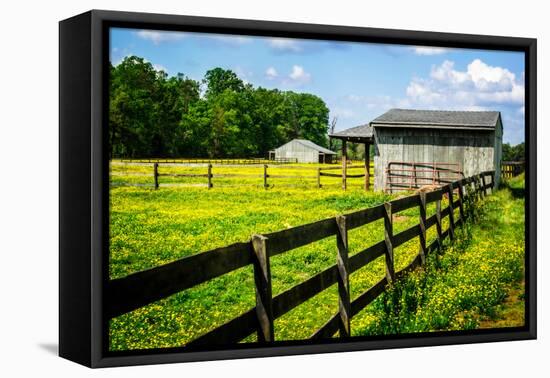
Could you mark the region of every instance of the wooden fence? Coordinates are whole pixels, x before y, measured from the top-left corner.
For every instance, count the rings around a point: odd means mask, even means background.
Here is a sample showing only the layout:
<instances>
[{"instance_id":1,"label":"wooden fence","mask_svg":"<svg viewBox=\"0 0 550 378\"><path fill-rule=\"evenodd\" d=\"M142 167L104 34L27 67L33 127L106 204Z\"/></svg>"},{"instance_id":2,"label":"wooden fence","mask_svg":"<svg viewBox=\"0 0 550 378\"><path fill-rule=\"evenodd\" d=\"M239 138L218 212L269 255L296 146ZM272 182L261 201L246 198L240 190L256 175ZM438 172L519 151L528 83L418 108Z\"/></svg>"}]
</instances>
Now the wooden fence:
<instances>
[{"instance_id":1,"label":"wooden fence","mask_svg":"<svg viewBox=\"0 0 550 378\"><path fill-rule=\"evenodd\" d=\"M163 176L176 177L203 177L207 179L206 186L209 189L214 186L213 181L213 177L226 178L252 178L256 177L263 180L263 186L266 190L269 186L268 178L275 179L279 178L286 179L316 179L318 189L322 187L321 176L334 177L342 177L342 173L331 173L325 171L342 170L342 167L320 167L316 169L316 176L294 175L273 175L268 173L269 166L266 164L263 165L263 170L262 174L253 175L235 174L229 173L214 175L213 170L214 166L212 164L208 164L205 173L163 173L159 172L160 163L156 162L153 165L153 171L154 185L155 189L159 189L160 186L159 177ZM347 174L346 178L358 178L365 177L366 173L359 174ZM316 168L300 167L294 167L293 169L300 168L306 170L313 170ZM361 168L362 167L351 166L347 169Z\"/></svg>"},{"instance_id":2,"label":"wooden fence","mask_svg":"<svg viewBox=\"0 0 550 378\"><path fill-rule=\"evenodd\" d=\"M508 179L516 176L524 172L525 168L525 162L518 162L506 161L501 163L501 174L503 178Z\"/></svg>"},{"instance_id":3,"label":"wooden fence","mask_svg":"<svg viewBox=\"0 0 550 378\"><path fill-rule=\"evenodd\" d=\"M428 162L404 162L390 161L385 171L386 177L384 191L390 193L397 191L408 191L420 188L427 185L437 185L439 186L451 183L464 177L460 163Z\"/></svg>"},{"instance_id":4,"label":"wooden fence","mask_svg":"<svg viewBox=\"0 0 550 378\"><path fill-rule=\"evenodd\" d=\"M113 318L248 265L253 265L256 299L256 306L186 344L189 347L236 343L256 332L259 342L275 342L274 320L335 284L338 285L339 311L329 318L324 325L311 334L312 339L328 338L338 333L340 337L347 337L351 334L350 325L351 319L382 293L388 284L425 263L426 255L441 247L444 238L454 239L454 230L464 222L466 201L468 195L478 199L487 195L494 182L494 171L488 171L475 176L459 180L434 191L405 197L374 207L296 227L264 235L255 235L247 242L239 243L190 256L155 268L132 274L126 277L109 281L106 290L105 312L108 318ZM335 264L295 286L273 297L271 281L270 258L328 237L336 237ZM349 276L380 256L385 256L386 275L354 300L350 299ZM384 219L385 239L353 255L348 256L348 231L368 224L379 219ZM419 237L419 254L403 269L396 273L394 265L394 249L415 237ZM393 215L401 211L415 207L419 208L419 223L399 233L393 233ZM437 238L432 244L426 246L426 231L434 226L437 231ZM436 202L436 214L426 217L426 206ZM447 195L449 199L447 208L441 209L442 195ZM442 220L449 216L448 228L442 231ZM454 212L457 206L459 215L456 220ZM454 192L458 194L455 201Z\"/></svg>"},{"instance_id":5,"label":"wooden fence","mask_svg":"<svg viewBox=\"0 0 550 378\"><path fill-rule=\"evenodd\" d=\"M160 163L183 164L207 164L230 165L253 165L264 164L269 161L272 164L281 164L296 163L298 159L286 158L280 158L269 160L262 158L252 158L230 159L232 158L224 159L212 159L204 158L180 159L158 158L144 158L142 159L120 159L119 161L126 163Z\"/></svg>"}]
</instances>

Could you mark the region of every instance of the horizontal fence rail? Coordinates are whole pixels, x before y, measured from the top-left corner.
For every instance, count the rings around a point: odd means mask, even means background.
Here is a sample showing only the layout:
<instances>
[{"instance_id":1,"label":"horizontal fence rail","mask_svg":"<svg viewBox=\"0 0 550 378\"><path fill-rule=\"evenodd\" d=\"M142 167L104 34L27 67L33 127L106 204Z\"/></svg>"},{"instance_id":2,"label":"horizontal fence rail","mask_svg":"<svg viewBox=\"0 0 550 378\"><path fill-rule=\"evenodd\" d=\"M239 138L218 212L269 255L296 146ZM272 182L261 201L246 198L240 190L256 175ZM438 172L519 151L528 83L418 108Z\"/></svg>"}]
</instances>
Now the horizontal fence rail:
<instances>
[{"instance_id":1,"label":"horizontal fence rail","mask_svg":"<svg viewBox=\"0 0 550 378\"><path fill-rule=\"evenodd\" d=\"M204 178L206 182L197 184L195 183L186 185L205 187L209 189L214 187L215 178L231 178L258 179L257 185L263 184L263 188L267 189L274 184L269 180L278 179L315 180L318 188L322 188L321 176L343 178L342 167L319 167L285 166L283 167L279 166L271 167L267 164L263 164L259 165L257 174L249 173L227 173L215 174L216 165L209 163L207 159L204 164L199 167L205 169L200 173L177 173L161 171L162 164L166 164L172 167L176 167L179 165L185 166L187 164L174 161L153 161L152 166L153 187L158 190L161 185L161 177L184 178ZM306 170L313 175L273 174L269 173L271 168L275 170L282 168L289 170ZM369 179L375 175L369 173L364 166L348 166L347 169L363 169L364 173L354 174L346 174L346 178L364 178L368 173ZM148 173L141 172L121 173L116 171L115 176L146 176ZM175 185L171 181L162 185ZM219 184L215 184L222 187L233 185ZM337 173L331 172L337 170L341 171ZM123 164L128 162L122 160ZM141 187L146 184L140 184ZM285 187L285 184L280 185Z\"/></svg>"},{"instance_id":2,"label":"horizontal fence rail","mask_svg":"<svg viewBox=\"0 0 550 378\"><path fill-rule=\"evenodd\" d=\"M517 176L525 171L525 162L519 161L515 162L511 161L505 161L501 163L501 174L503 178L508 179L512 178L516 176Z\"/></svg>"},{"instance_id":3,"label":"horizontal fence rail","mask_svg":"<svg viewBox=\"0 0 550 378\"><path fill-rule=\"evenodd\" d=\"M440 248L444 239L454 239L454 229L464 222L465 199L470 196L481 199L494 189L494 171L487 171L471 177L461 179L432 191L401 198L373 207L299 226L263 235L254 235L249 242L239 243L190 256L161 266L109 281L106 288L105 305L107 317L111 319L248 265L254 267L256 306L193 340L187 343L185 347L236 343L257 332L259 342L270 342L275 340L273 324L275 320L333 285L338 285L339 311L328 319L323 326L311 334L312 339L333 337L337 332L340 337L349 337L351 319L384 292L386 286L425 263L426 255ZM337 250L335 264L314 275L297 285L275 296L271 292L270 258L329 237L335 237ZM349 276L378 258L385 255L386 275L354 299L350 300ZM353 255L348 257L348 231L384 218L384 239ZM419 236L419 252L411 262L401 270L395 273L393 249ZM411 208L419 208L419 223L400 232L393 234L393 215ZM426 247L426 231L435 225L438 237ZM426 218L426 206L435 201L436 213ZM442 219L449 217L448 228L442 231ZM442 209L441 202L444 197L448 197L448 206ZM459 217L455 219L453 210L458 208Z\"/></svg>"},{"instance_id":4,"label":"horizontal fence rail","mask_svg":"<svg viewBox=\"0 0 550 378\"><path fill-rule=\"evenodd\" d=\"M238 164L236 165L261 164L265 164L268 159L262 158L256 158L234 159L211 159L203 158L205 159L197 158L188 159L182 158L183 159L157 158L141 158L129 159L124 158L120 159L114 159L121 162L128 163L159 163L182 164L208 164L231 165ZM270 163L290 163L294 161L280 160L275 160Z\"/></svg>"},{"instance_id":5,"label":"horizontal fence rail","mask_svg":"<svg viewBox=\"0 0 550 378\"><path fill-rule=\"evenodd\" d=\"M413 190L428 185L445 185L456 181L464 177L463 172L459 163L451 163L435 162L431 163L421 162L401 162L393 161L388 163L385 173L385 191L390 192L402 190Z\"/></svg>"}]
</instances>

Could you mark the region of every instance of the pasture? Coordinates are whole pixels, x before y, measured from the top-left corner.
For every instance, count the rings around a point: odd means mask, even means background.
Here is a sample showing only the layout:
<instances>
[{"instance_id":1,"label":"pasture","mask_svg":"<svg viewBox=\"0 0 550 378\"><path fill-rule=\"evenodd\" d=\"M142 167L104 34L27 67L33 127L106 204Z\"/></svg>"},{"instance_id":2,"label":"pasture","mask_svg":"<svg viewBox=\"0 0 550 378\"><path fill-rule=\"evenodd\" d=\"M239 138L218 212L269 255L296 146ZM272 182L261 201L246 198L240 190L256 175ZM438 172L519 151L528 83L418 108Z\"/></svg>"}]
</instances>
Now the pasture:
<instances>
[{"instance_id":1,"label":"pasture","mask_svg":"<svg viewBox=\"0 0 550 378\"><path fill-rule=\"evenodd\" d=\"M264 186L264 173L268 173L267 184L269 188L290 187L317 188L320 183L322 187L336 189L342 186L342 179L333 175L341 175L341 166L334 164L302 164L296 163L278 164L268 161L258 164L236 164L231 160L227 159L211 167L213 187L244 187L256 188ZM183 160L181 164L178 160L169 160L159 162L159 182L161 186L188 187L207 187L208 163L188 163ZM154 170L153 163L141 161L131 162L116 160L111 162L111 186L140 186L151 187L155 184L153 176ZM356 161L349 162L347 173L349 186L361 188L364 184L364 176L357 177L365 174L364 163ZM372 177L373 164L371 161L371 173L370 182L372 187L374 177ZM321 169L320 182L318 175Z\"/></svg>"},{"instance_id":2,"label":"pasture","mask_svg":"<svg viewBox=\"0 0 550 378\"><path fill-rule=\"evenodd\" d=\"M213 188L206 190L204 177L162 177L160 190L154 190L152 183L152 164L115 164L111 165L110 279L118 278L204 251L249 239L251 235L271 232L377 205L392 199L389 195L364 191L362 178L348 179L348 191L341 191L341 178L323 177L322 188L317 188L317 177L311 177L317 165L282 165L275 169L279 178L273 178L267 191L263 186L263 166L238 167L234 166L215 167ZM448 273L459 275L448 285L443 282L427 296L440 304L442 288L452 288L472 276L471 290L483 285L485 276L494 278L481 295L456 306L440 307L418 299L418 309L426 307L425 313L429 318L434 310L448 321L435 322L424 321L423 326L396 326L406 319L406 310L390 324L383 323L388 319L388 297L380 298L352 319L354 335L360 335L426 330L471 328L484 313L474 309L497 304L508 284L516 280L522 256L523 240L518 230L522 200L510 195L510 189L503 189L488 198L485 214L500 214L499 207L510 209L501 220L502 236L501 245L488 238L469 264L448 263ZM157 348L181 346L255 305L253 269L246 267L113 319L110 325L110 350ZM333 239L325 239L275 257L271 261L273 296L278 294L335 263L335 244ZM275 321L276 340L296 340L308 337L338 309L337 289L335 285ZM352 299L378 281L384 274L384 260L380 258L352 275L350 282ZM384 235L383 221L376 222L349 232L350 256L382 239ZM418 238L395 249L395 266L397 270L407 265L418 252ZM418 221L418 211L410 208L394 218L395 233L405 229ZM166 173L203 174L205 166L184 166L167 164L160 169ZM496 256L490 260L489 271L474 265L482 261L487 250ZM503 248L513 236L514 240L515 253ZM452 249L435 260L444 261L446 255L454 262L454 254ZM516 232L511 235L506 232L513 220ZM435 229L428 232L428 243L435 239ZM436 283L446 275L432 276L431 284ZM449 303L455 304L457 298L446 292ZM400 302L395 294L393 308L397 308ZM435 212L433 204L427 210L429 216ZM493 301L479 302L485 297L497 298ZM251 336L243 342L255 341L255 336ZM489 224L495 220L486 220L480 224ZM476 315L464 316L465 311ZM472 251L467 247L462 251Z\"/></svg>"}]
</instances>

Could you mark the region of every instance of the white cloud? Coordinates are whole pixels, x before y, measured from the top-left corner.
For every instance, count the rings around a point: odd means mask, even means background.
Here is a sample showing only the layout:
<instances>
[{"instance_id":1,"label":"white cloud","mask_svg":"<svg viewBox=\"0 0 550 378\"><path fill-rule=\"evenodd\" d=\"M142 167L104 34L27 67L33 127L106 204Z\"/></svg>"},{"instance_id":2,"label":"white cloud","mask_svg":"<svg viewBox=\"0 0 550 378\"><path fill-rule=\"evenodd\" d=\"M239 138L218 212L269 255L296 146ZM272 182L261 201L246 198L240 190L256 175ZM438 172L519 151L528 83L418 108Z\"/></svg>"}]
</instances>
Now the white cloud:
<instances>
[{"instance_id":1,"label":"white cloud","mask_svg":"<svg viewBox=\"0 0 550 378\"><path fill-rule=\"evenodd\" d=\"M175 41L181 40L187 36L186 33L180 32L155 31L151 30L141 30L137 32L136 31L136 35L143 39L152 41L154 44L158 44L162 42Z\"/></svg>"},{"instance_id":2,"label":"white cloud","mask_svg":"<svg viewBox=\"0 0 550 378\"><path fill-rule=\"evenodd\" d=\"M402 95L397 96L352 94L339 98L331 107L331 113L335 113L338 108L350 109L354 114L352 121L357 124L364 123L392 108L406 108L439 110L498 111L502 113L505 130L505 141L515 144L523 140L524 130L524 101L525 91L523 74L515 74L505 67L492 66L479 59L474 59L463 69L457 68L454 62L447 60L438 65L434 65L428 75L421 77L417 76L411 78ZM351 127L351 122L347 122L346 126Z\"/></svg>"},{"instance_id":3,"label":"white cloud","mask_svg":"<svg viewBox=\"0 0 550 378\"><path fill-rule=\"evenodd\" d=\"M362 109L367 109L373 111L377 113L381 113L386 111L392 108L403 108L410 107L410 101L406 98L392 98L391 96L385 95L365 96L359 95L351 94L344 97L344 101L348 104L350 104L355 107L358 107Z\"/></svg>"},{"instance_id":4,"label":"white cloud","mask_svg":"<svg viewBox=\"0 0 550 378\"><path fill-rule=\"evenodd\" d=\"M331 108L331 114L335 117L341 118L343 119L356 117L356 114L352 109L340 107L335 107Z\"/></svg>"},{"instance_id":5,"label":"white cloud","mask_svg":"<svg viewBox=\"0 0 550 378\"><path fill-rule=\"evenodd\" d=\"M167 68L159 64L153 64L153 68L157 71L164 71L165 73L169 73L168 72Z\"/></svg>"},{"instance_id":6,"label":"white cloud","mask_svg":"<svg viewBox=\"0 0 550 378\"><path fill-rule=\"evenodd\" d=\"M136 35L143 39L151 41L155 44L159 44L163 42L171 42L178 41L193 35L193 34L182 32L156 31L154 30L141 30L135 33ZM252 42L252 38L244 36L215 34L211 35L206 34L201 36L203 38L208 39L232 46L241 46Z\"/></svg>"},{"instance_id":7,"label":"white cloud","mask_svg":"<svg viewBox=\"0 0 550 378\"><path fill-rule=\"evenodd\" d=\"M515 74L506 69L499 67L490 66L478 59L476 59L468 65L467 73L471 78L476 87L481 90L486 90L497 89L507 91L512 90L516 81Z\"/></svg>"},{"instance_id":8,"label":"white cloud","mask_svg":"<svg viewBox=\"0 0 550 378\"><path fill-rule=\"evenodd\" d=\"M293 65L291 71L287 75L279 73L275 67L271 66L267 68L264 74L265 78L270 81L274 81L279 84L284 86L295 87L303 85L308 83L312 80L312 75L304 69L304 67L300 65Z\"/></svg>"},{"instance_id":9,"label":"white cloud","mask_svg":"<svg viewBox=\"0 0 550 378\"><path fill-rule=\"evenodd\" d=\"M446 81L453 85L459 85L465 83L468 79L468 75L467 73L454 70L454 62L446 60L439 66L433 66L431 70L430 77L436 80L441 81Z\"/></svg>"},{"instance_id":10,"label":"white cloud","mask_svg":"<svg viewBox=\"0 0 550 378\"><path fill-rule=\"evenodd\" d=\"M278 77L278 73L276 69L274 67L270 67L266 69L265 75L268 80L273 80L277 78Z\"/></svg>"},{"instance_id":11,"label":"white cloud","mask_svg":"<svg viewBox=\"0 0 550 378\"><path fill-rule=\"evenodd\" d=\"M225 44L236 46L244 45L249 43L253 40L249 37L233 35L215 35L211 37L211 38L219 41L224 43Z\"/></svg>"},{"instance_id":12,"label":"white cloud","mask_svg":"<svg viewBox=\"0 0 550 378\"><path fill-rule=\"evenodd\" d=\"M430 56L433 55L438 55L447 53L450 49L440 47L418 46L414 46L410 49L417 55L426 55Z\"/></svg>"},{"instance_id":13,"label":"white cloud","mask_svg":"<svg viewBox=\"0 0 550 378\"><path fill-rule=\"evenodd\" d=\"M294 84L298 84L299 85L307 83L311 81L311 74L305 71L303 67L298 65L293 65L292 70L288 77L287 82Z\"/></svg>"},{"instance_id":14,"label":"white cloud","mask_svg":"<svg viewBox=\"0 0 550 378\"><path fill-rule=\"evenodd\" d=\"M467 67L465 71L455 69L454 62L446 60L440 65L432 67L429 78L413 78L406 89L407 97L414 103L423 105L444 106L448 108L460 108L501 104L524 104L525 89L522 80L518 80L515 74L505 68L489 65L479 59L474 59Z\"/></svg>"},{"instance_id":15,"label":"white cloud","mask_svg":"<svg viewBox=\"0 0 550 378\"><path fill-rule=\"evenodd\" d=\"M275 50L283 52L301 52L303 49L299 42L295 40L286 38L270 38L268 41L268 45Z\"/></svg>"},{"instance_id":16,"label":"white cloud","mask_svg":"<svg viewBox=\"0 0 550 378\"><path fill-rule=\"evenodd\" d=\"M253 71L250 70L241 66L236 66L232 68L232 69L243 82L245 84L249 84L251 81L254 75Z\"/></svg>"},{"instance_id":17,"label":"white cloud","mask_svg":"<svg viewBox=\"0 0 550 378\"><path fill-rule=\"evenodd\" d=\"M114 67L115 65L115 67L122 63L123 60L129 57L135 55L131 53L127 53L127 54L122 55L117 59L115 59L111 62Z\"/></svg>"},{"instance_id":18,"label":"white cloud","mask_svg":"<svg viewBox=\"0 0 550 378\"><path fill-rule=\"evenodd\" d=\"M351 102L357 103L362 101L365 98L363 97L358 95L352 94L349 95L345 98Z\"/></svg>"}]
</instances>

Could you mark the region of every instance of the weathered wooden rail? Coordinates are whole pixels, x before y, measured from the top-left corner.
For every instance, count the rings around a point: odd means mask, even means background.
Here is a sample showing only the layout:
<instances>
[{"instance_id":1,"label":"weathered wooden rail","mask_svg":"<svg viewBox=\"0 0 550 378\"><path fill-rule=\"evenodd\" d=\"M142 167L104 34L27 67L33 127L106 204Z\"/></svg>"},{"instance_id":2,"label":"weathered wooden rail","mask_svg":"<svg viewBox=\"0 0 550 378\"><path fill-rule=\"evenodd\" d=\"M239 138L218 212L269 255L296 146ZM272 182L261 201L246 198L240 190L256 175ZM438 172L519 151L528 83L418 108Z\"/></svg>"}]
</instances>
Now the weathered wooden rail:
<instances>
[{"instance_id":1,"label":"weathered wooden rail","mask_svg":"<svg viewBox=\"0 0 550 378\"><path fill-rule=\"evenodd\" d=\"M311 338L315 339L331 337L338 333L339 337L348 337L351 333L351 319L381 294L389 284L402 277L408 272L425 263L426 255L439 248L445 238L454 239L454 230L464 222L466 199L469 195L478 198L485 196L493 189L494 171L488 171L444 186L437 190L401 198L374 207L296 227L263 235L255 235L247 242L239 243L190 256L174 262L107 282L105 301L106 316L110 319L249 265L253 265L256 297L256 306L186 344L186 347L236 343L256 332L259 342L271 342L276 340L274 332L274 320L335 284L338 284L339 309L322 327L312 333ZM272 295L271 282L270 259L275 256L329 237L336 237L335 264L295 286L275 296ZM350 275L381 256L385 258L386 274L373 286L354 299L350 299ZM348 254L348 231L384 218L385 239L353 255ZM405 268L396 272L394 262L394 249L419 236L419 252ZM419 208L419 222L398 234L393 232L393 216L397 213L415 207ZM430 245L426 245L426 231L435 225L438 236ZM427 218L426 205L436 202L436 213ZM442 196L448 196L448 206L441 209ZM442 219L449 217L448 228L442 231ZM455 210L458 206L459 217L455 219Z\"/></svg>"},{"instance_id":2,"label":"weathered wooden rail","mask_svg":"<svg viewBox=\"0 0 550 378\"><path fill-rule=\"evenodd\" d=\"M231 165L251 165L264 164L268 161L264 158L253 158L231 159L232 158L224 159L193 158L188 159L182 158L183 159L157 158L147 158L125 159L124 158L119 161L127 163L159 163L182 164L208 164ZM269 162L275 164L285 164L295 162L288 159L279 159Z\"/></svg>"},{"instance_id":3,"label":"weathered wooden rail","mask_svg":"<svg viewBox=\"0 0 550 378\"><path fill-rule=\"evenodd\" d=\"M464 176L460 163L428 162L429 163L419 162L402 162L390 161L385 172L386 176L385 187L385 191L391 193L395 191L408 191L416 189L426 185L445 185L465 177Z\"/></svg>"},{"instance_id":4,"label":"weathered wooden rail","mask_svg":"<svg viewBox=\"0 0 550 378\"><path fill-rule=\"evenodd\" d=\"M503 178L508 179L512 178L520 174L525 171L525 162L520 162L522 161L517 162L509 161L505 161L501 163L501 174Z\"/></svg>"},{"instance_id":5,"label":"weathered wooden rail","mask_svg":"<svg viewBox=\"0 0 550 378\"><path fill-rule=\"evenodd\" d=\"M316 179L318 189L322 187L321 180L321 176L334 177L342 177L342 173L336 173L324 172L326 171L341 170L341 167L320 167L316 169L316 175L309 176L301 175L278 175L268 174L268 170L269 166L266 164L263 165L263 173L255 175L253 174L235 174L231 173L219 174L213 174L213 165L209 163L207 165L207 171L204 173L160 173L159 168L161 163L155 162L153 165L153 169L154 189L160 189L159 177L163 176L172 177L202 177L207 178L207 182L205 186L209 189L213 187L213 178L263 178L263 187L267 189L269 187L268 178L276 179L280 178L285 179ZM347 178L358 178L365 177L366 173L359 174L347 174ZM315 168L301 167L294 167L294 168L314 170ZM360 168L361 167L351 166L348 169Z\"/></svg>"}]
</instances>

